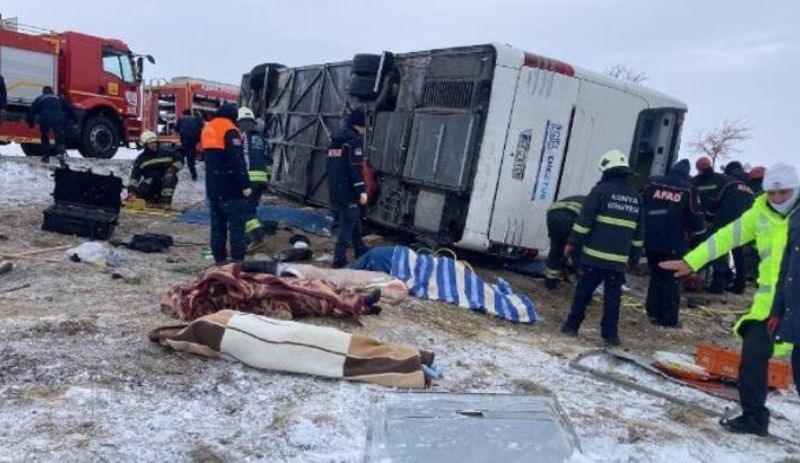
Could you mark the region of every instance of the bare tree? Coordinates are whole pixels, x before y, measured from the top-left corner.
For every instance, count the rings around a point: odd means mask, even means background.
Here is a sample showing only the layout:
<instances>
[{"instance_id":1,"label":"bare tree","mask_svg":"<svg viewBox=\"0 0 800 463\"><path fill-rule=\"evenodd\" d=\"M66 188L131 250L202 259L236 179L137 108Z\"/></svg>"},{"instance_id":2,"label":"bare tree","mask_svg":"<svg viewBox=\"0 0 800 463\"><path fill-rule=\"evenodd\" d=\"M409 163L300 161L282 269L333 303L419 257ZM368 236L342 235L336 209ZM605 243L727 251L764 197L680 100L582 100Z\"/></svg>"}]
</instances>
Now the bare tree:
<instances>
[{"instance_id":1,"label":"bare tree","mask_svg":"<svg viewBox=\"0 0 800 463\"><path fill-rule=\"evenodd\" d=\"M609 66L604 69L604 73L609 76L634 83L641 83L647 80L648 78L647 74L632 67L622 64L614 64L616 65Z\"/></svg>"},{"instance_id":2,"label":"bare tree","mask_svg":"<svg viewBox=\"0 0 800 463\"><path fill-rule=\"evenodd\" d=\"M709 130L703 133L698 134L696 141L690 142L689 145L695 153L702 154L709 157L712 162L712 167L716 165L717 161L727 159L734 153L741 152L737 145L744 141L751 139L753 129L747 121L739 119L737 120L725 120L721 127Z\"/></svg>"}]
</instances>

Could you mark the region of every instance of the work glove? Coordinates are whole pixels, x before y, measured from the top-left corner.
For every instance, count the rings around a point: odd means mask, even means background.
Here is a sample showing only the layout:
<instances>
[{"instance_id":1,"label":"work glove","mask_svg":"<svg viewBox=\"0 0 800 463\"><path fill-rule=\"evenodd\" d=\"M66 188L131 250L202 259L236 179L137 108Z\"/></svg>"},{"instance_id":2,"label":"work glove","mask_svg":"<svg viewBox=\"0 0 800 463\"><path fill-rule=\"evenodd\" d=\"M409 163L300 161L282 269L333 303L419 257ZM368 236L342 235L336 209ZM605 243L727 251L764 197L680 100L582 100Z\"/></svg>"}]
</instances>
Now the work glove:
<instances>
[{"instance_id":1,"label":"work glove","mask_svg":"<svg viewBox=\"0 0 800 463\"><path fill-rule=\"evenodd\" d=\"M365 193L361 193L359 197L359 204L362 205L362 206L367 204L368 199L368 195Z\"/></svg>"},{"instance_id":2,"label":"work glove","mask_svg":"<svg viewBox=\"0 0 800 463\"><path fill-rule=\"evenodd\" d=\"M770 336L773 337L776 335L778 327L779 327L781 320L781 318L776 316L772 316L768 319L767 324L767 330Z\"/></svg>"},{"instance_id":3,"label":"work glove","mask_svg":"<svg viewBox=\"0 0 800 463\"><path fill-rule=\"evenodd\" d=\"M249 197L252 193L252 192L251 188L247 188L243 190L242 193L244 197Z\"/></svg>"},{"instance_id":4,"label":"work glove","mask_svg":"<svg viewBox=\"0 0 800 463\"><path fill-rule=\"evenodd\" d=\"M178 169L174 166L171 166L167 168L166 173L168 175L173 175L173 176L177 173Z\"/></svg>"},{"instance_id":5,"label":"work glove","mask_svg":"<svg viewBox=\"0 0 800 463\"><path fill-rule=\"evenodd\" d=\"M124 201L127 202L132 202L138 198L136 194L130 187Z\"/></svg>"},{"instance_id":6,"label":"work glove","mask_svg":"<svg viewBox=\"0 0 800 463\"><path fill-rule=\"evenodd\" d=\"M563 252L565 257L568 257L573 254L575 250L575 246L572 244L566 244L564 247Z\"/></svg>"}]
</instances>

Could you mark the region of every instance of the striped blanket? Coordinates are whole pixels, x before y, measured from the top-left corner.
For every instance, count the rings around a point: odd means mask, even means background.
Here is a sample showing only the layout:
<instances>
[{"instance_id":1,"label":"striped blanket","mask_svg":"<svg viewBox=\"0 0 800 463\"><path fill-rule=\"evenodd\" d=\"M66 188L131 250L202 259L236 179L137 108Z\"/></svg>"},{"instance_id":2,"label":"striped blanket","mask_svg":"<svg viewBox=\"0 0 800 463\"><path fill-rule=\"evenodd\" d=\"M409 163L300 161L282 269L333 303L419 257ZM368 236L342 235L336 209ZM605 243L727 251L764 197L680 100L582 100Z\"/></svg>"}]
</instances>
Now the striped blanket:
<instances>
[{"instance_id":1,"label":"striped blanket","mask_svg":"<svg viewBox=\"0 0 800 463\"><path fill-rule=\"evenodd\" d=\"M150 340L175 350L187 352L208 357L217 357L238 361L259 369L315 375L325 377L367 382L398 388L423 388L427 385L422 365L431 366L434 358L433 353L382 342L366 336L346 333L333 328L323 327L228 310L224 310L200 318L187 325L161 327L148 333Z\"/></svg>"},{"instance_id":2,"label":"striped blanket","mask_svg":"<svg viewBox=\"0 0 800 463\"><path fill-rule=\"evenodd\" d=\"M515 293L505 280L498 278L494 284L489 285L468 267L450 258L435 256L428 254L418 254L405 246L395 246L392 258L391 275L406 282L410 294L416 297L444 302L483 313L487 313L512 322L535 323L538 319L534 304L527 296Z\"/></svg>"}]
</instances>

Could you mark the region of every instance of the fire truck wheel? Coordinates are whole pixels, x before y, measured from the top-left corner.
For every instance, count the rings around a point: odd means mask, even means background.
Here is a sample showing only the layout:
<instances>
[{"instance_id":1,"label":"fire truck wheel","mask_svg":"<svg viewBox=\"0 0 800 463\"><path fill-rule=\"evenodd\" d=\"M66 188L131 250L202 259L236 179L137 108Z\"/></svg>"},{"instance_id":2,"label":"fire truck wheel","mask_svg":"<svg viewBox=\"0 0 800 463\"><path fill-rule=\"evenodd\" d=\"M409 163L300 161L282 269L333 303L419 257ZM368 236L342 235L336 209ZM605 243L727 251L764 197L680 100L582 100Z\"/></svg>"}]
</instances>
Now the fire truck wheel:
<instances>
[{"instance_id":1,"label":"fire truck wheel","mask_svg":"<svg viewBox=\"0 0 800 463\"><path fill-rule=\"evenodd\" d=\"M88 119L83 128L79 150L82 155L87 158L96 158L111 159L115 154L120 142L120 136L114 123L111 119L101 113Z\"/></svg>"},{"instance_id":2,"label":"fire truck wheel","mask_svg":"<svg viewBox=\"0 0 800 463\"><path fill-rule=\"evenodd\" d=\"M21 146L23 153L27 156L32 157L36 157L41 156L41 145L33 143L22 143Z\"/></svg>"}]
</instances>

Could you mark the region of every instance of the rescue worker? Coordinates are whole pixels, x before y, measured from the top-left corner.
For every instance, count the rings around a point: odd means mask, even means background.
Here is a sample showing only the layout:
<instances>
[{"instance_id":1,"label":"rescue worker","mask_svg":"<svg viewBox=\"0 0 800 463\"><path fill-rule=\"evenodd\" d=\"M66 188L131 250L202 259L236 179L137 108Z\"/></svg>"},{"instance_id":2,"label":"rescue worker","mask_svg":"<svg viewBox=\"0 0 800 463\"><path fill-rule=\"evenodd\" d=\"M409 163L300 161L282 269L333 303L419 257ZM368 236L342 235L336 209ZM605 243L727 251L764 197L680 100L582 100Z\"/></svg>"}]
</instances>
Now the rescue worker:
<instances>
[{"instance_id":1,"label":"rescue worker","mask_svg":"<svg viewBox=\"0 0 800 463\"><path fill-rule=\"evenodd\" d=\"M696 162L695 166L698 173L691 181L696 188L700 198L700 202L706 219L709 224L714 224L715 212L718 207L717 201L723 186L727 183L727 178L722 174L714 171L711 160L707 157L701 157Z\"/></svg>"},{"instance_id":2,"label":"rescue worker","mask_svg":"<svg viewBox=\"0 0 800 463\"><path fill-rule=\"evenodd\" d=\"M796 211L790 215L788 240L782 262L775 297L767 326L768 333L775 342L784 342L794 344L791 359L795 387L800 395L800 233L800 214ZM800 188L795 188L792 193L788 190L778 194L793 195L796 199ZM790 198L786 202L798 204L798 200Z\"/></svg>"},{"instance_id":3,"label":"rescue worker","mask_svg":"<svg viewBox=\"0 0 800 463\"><path fill-rule=\"evenodd\" d=\"M655 176L650 179L643 192L642 197L644 212L644 244L650 276L646 301L646 312L651 323L666 327L678 327L679 321L680 285L671 272L662 269L657 265L661 262L680 258L687 250L689 237L705 234L705 225L698 194L690 182L690 162L684 159L676 163L666 176Z\"/></svg>"},{"instance_id":4,"label":"rescue worker","mask_svg":"<svg viewBox=\"0 0 800 463\"><path fill-rule=\"evenodd\" d=\"M720 420L721 425L732 432L757 434L763 436L768 434L769 412L765 406L767 395L767 376L768 360L773 354L782 355L787 353L792 345L784 343L773 344L768 331L768 320L774 303L782 257L786 248L790 215L798 213L798 191L800 187L800 177L794 167L783 163L779 163L766 170L764 181L766 194L758 197L752 206L740 217L718 231L679 260L660 263L661 268L675 272L676 278L688 275L735 248L755 241L755 245L761 257L758 282L759 288L754 296L750 311L739 319L733 328L734 333L742 337L742 348L738 387L743 414L737 418Z\"/></svg>"},{"instance_id":5,"label":"rescue worker","mask_svg":"<svg viewBox=\"0 0 800 463\"><path fill-rule=\"evenodd\" d=\"M581 210L586 197L577 195L561 199L553 203L548 209L546 219L548 234L550 241L550 247L544 270L546 288L550 290L557 288L559 281L563 278L566 265L564 250L576 219ZM573 256L573 260L577 260L577 256ZM577 267L574 261L572 266Z\"/></svg>"},{"instance_id":6,"label":"rescue worker","mask_svg":"<svg viewBox=\"0 0 800 463\"><path fill-rule=\"evenodd\" d=\"M366 114L360 109L355 109L348 114L344 126L332 134L327 153L327 175L331 208L338 215L338 237L336 242L333 263L333 268L341 268L347 265L347 250L351 242L354 249L355 257L358 258L368 250L362 240L360 206L366 205L368 200L362 171L363 151L363 136L366 130Z\"/></svg>"},{"instance_id":7,"label":"rescue worker","mask_svg":"<svg viewBox=\"0 0 800 463\"><path fill-rule=\"evenodd\" d=\"M601 336L609 346L619 346L618 325L621 290L629 263L638 263L643 245L642 236L642 209L640 196L629 182L629 178L632 174L627 157L621 150L611 150L602 156L599 165L603 177L590 192L574 225L565 250L565 255L570 256L573 252L580 253L581 272L575 291L571 311L561 330L564 334L577 335L594 291L600 283L604 283L604 309L601 325Z\"/></svg>"},{"instance_id":8,"label":"rescue worker","mask_svg":"<svg viewBox=\"0 0 800 463\"><path fill-rule=\"evenodd\" d=\"M732 222L743 214L753 204L753 194L747 182L747 175L738 161L733 161L725 166L725 181L716 201L718 205L716 210L713 230L716 231ZM720 294L727 290L737 294L743 294L746 286L747 272L747 264L744 247L737 247L732 252L734 267L733 282L729 281L731 272L726 255L714 262L712 280L709 290L711 293Z\"/></svg>"},{"instance_id":9,"label":"rescue worker","mask_svg":"<svg viewBox=\"0 0 800 463\"><path fill-rule=\"evenodd\" d=\"M148 205L164 207L168 207L172 204L175 188L178 182L177 175L182 166L182 157L177 151L168 151L159 146L157 135L150 131L144 131L139 138L144 149L136 158L133 164L128 185L128 193L127 202L137 199L144 199Z\"/></svg>"},{"instance_id":10,"label":"rescue worker","mask_svg":"<svg viewBox=\"0 0 800 463\"><path fill-rule=\"evenodd\" d=\"M57 155L60 164L64 165L64 155L66 154L65 143L67 124L76 120L73 108L62 98L54 93L52 87L44 85L41 95L36 98L27 113L26 120L29 127L34 128L37 119L40 127L40 143L42 155L41 162L48 163L50 156ZM50 146L50 134L51 130L53 133L55 145Z\"/></svg>"},{"instance_id":11,"label":"rescue worker","mask_svg":"<svg viewBox=\"0 0 800 463\"><path fill-rule=\"evenodd\" d=\"M748 175L748 184L753 192L753 195L756 197L764 193L763 184L763 179L765 172L765 168L761 166L756 166L751 169Z\"/></svg>"},{"instance_id":12,"label":"rescue worker","mask_svg":"<svg viewBox=\"0 0 800 463\"><path fill-rule=\"evenodd\" d=\"M180 150L189 169L192 181L196 181L198 177L196 169L196 146L200 141L200 137L203 125L203 121L200 118L193 116L191 110L185 109L176 124L175 129L178 133L180 138Z\"/></svg>"},{"instance_id":13,"label":"rescue worker","mask_svg":"<svg viewBox=\"0 0 800 463\"><path fill-rule=\"evenodd\" d=\"M245 226L248 216L248 206L247 199L251 194L251 187L247 174L243 151L243 143L241 134L235 124L238 116L236 104L224 103L217 111L214 118L205 125L200 136L206 170L206 195L210 204L211 222L211 249L216 265L223 265L229 257L238 263L244 260L246 248ZM230 257L227 252L228 234L230 234Z\"/></svg>"},{"instance_id":14,"label":"rescue worker","mask_svg":"<svg viewBox=\"0 0 800 463\"><path fill-rule=\"evenodd\" d=\"M247 239L249 243L248 252L255 252L263 245L267 232L257 217L257 209L261 198L267 188L271 172L272 159L269 153L268 147L251 109L246 107L240 107L238 113L238 125L242 134L243 152L248 168L248 176L250 181L252 193L247 199L249 207L246 228Z\"/></svg>"}]
</instances>

